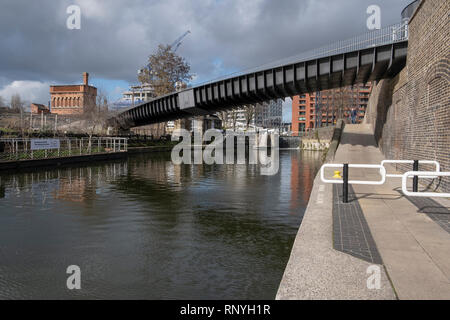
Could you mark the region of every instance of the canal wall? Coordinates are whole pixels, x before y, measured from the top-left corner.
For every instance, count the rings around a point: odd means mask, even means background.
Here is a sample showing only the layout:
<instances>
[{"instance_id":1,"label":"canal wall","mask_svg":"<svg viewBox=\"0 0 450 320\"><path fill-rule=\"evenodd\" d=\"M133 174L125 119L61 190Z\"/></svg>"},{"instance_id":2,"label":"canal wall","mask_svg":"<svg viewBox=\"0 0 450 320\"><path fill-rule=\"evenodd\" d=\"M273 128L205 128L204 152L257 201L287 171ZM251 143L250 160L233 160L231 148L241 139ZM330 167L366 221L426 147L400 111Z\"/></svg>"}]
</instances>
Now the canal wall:
<instances>
[{"instance_id":1,"label":"canal wall","mask_svg":"<svg viewBox=\"0 0 450 320\"><path fill-rule=\"evenodd\" d=\"M304 150L320 151L324 151L328 150L334 134L335 126L325 127L319 128L311 132L306 134L302 137L301 144L301 149Z\"/></svg>"},{"instance_id":2,"label":"canal wall","mask_svg":"<svg viewBox=\"0 0 450 320\"><path fill-rule=\"evenodd\" d=\"M114 153L107 153L86 155L65 157L51 158L40 159L30 160L24 160L10 161L0 162L0 171L15 170L27 169L31 168L44 167L56 167L60 166L80 163L84 163L96 161L112 160L119 159L127 157L127 152L118 152Z\"/></svg>"},{"instance_id":3,"label":"canal wall","mask_svg":"<svg viewBox=\"0 0 450 320\"><path fill-rule=\"evenodd\" d=\"M169 152L171 151L173 147L171 146L150 146L146 147L128 147L128 154L138 154L142 153L161 152Z\"/></svg>"},{"instance_id":4,"label":"canal wall","mask_svg":"<svg viewBox=\"0 0 450 320\"><path fill-rule=\"evenodd\" d=\"M329 147L325 155L324 162L330 162L333 160L340 142L343 131L345 126L345 122L343 120L339 120L336 125L333 131L333 134L330 142Z\"/></svg>"},{"instance_id":5,"label":"canal wall","mask_svg":"<svg viewBox=\"0 0 450 320\"><path fill-rule=\"evenodd\" d=\"M319 151L324 151L328 149L330 144L330 142L328 141L322 141L315 139L303 139L302 141L301 148L302 150Z\"/></svg>"},{"instance_id":6,"label":"canal wall","mask_svg":"<svg viewBox=\"0 0 450 320\"><path fill-rule=\"evenodd\" d=\"M339 120L336 125L337 126L320 128L313 133L315 134L310 134L301 138L301 150L321 151L325 151L325 157L327 154L332 157L336 151L339 144L340 137L345 124L344 120Z\"/></svg>"},{"instance_id":7,"label":"canal wall","mask_svg":"<svg viewBox=\"0 0 450 320\"><path fill-rule=\"evenodd\" d=\"M291 136L280 136L279 139L279 147L282 148L291 148L289 149L296 148L300 148L302 140L302 138L301 137Z\"/></svg>"},{"instance_id":8,"label":"canal wall","mask_svg":"<svg viewBox=\"0 0 450 320\"><path fill-rule=\"evenodd\" d=\"M449 128L450 118L450 59L449 48L450 38L449 27L450 2L446 0L423 0L409 21L409 38L407 62L405 67L395 78L379 81L373 88L366 112L365 122L372 125L378 146L384 155L386 159L425 160L437 160L441 166L441 171L450 171L450 132ZM435 186L439 191L450 192L450 179L435 182ZM397 169L403 172L411 170L411 166L398 164ZM420 169L429 170L433 169L421 165Z\"/></svg>"},{"instance_id":9,"label":"canal wall","mask_svg":"<svg viewBox=\"0 0 450 320\"><path fill-rule=\"evenodd\" d=\"M81 163L81 164L91 162L113 160L126 158L130 154L136 154L156 152L169 152L173 149L171 146L150 146L146 147L129 147L128 151L104 153L85 155L61 157L38 159L3 161L0 162L0 171L30 169L30 168L49 167L55 167L71 165Z\"/></svg>"}]
</instances>

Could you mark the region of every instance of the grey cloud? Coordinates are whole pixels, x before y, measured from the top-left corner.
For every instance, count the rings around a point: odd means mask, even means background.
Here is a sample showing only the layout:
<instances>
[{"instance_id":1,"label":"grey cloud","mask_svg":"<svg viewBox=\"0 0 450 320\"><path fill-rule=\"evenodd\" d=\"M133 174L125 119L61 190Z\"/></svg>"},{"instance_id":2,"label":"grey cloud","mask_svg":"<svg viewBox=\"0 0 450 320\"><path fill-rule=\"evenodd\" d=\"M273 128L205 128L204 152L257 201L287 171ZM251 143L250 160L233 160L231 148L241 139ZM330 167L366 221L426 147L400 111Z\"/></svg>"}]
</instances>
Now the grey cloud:
<instances>
[{"instance_id":1,"label":"grey cloud","mask_svg":"<svg viewBox=\"0 0 450 320\"><path fill-rule=\"evenodd\" d=\"M224 69L244 69L292 55L326 44L366 32L366 8L372 4L378 4L382 11L382 26L400 21L400 11L412 0L227 0L218 1L210 0L167 0L155 1L133 0L126 1L112 0L61 0L41 0L37 1L11 0L2 0L0 4L0 79L2 84L18 80L33 80L57 82L79 81L81 71L88 71L95 77L136 81L136 71L145 61L147 56L161 43L170 43L189 28L193 33L186 38L179 51L192 65L192 71L199 75L199 79L206 80L218 74L213 74L215 60L222 60ZM72 4L80 4L82 12L81 30L67 30L66 25L66 7Z\"/></svg>"}]
</instances>

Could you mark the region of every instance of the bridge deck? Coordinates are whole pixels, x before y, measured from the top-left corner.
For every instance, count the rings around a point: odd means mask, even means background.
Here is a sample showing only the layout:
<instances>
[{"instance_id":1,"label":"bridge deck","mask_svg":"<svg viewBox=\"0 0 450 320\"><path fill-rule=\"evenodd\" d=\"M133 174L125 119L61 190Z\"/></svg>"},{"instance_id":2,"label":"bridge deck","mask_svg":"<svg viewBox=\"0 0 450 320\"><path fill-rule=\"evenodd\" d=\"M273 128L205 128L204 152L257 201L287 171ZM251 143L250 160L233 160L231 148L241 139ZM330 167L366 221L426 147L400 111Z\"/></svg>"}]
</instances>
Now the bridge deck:
<instances>
[{"instance_id":1,"label":"bridge deck","mask_svg":"<svg viewBox=\"0 0 450 320\"><path fill-rule=\"evenodd\" d=\"M256 103L279 98L291 97L299 94L329 89L391 77L400 71L406 63L408 33L407 24L399 24L320 48L303 54L207 83L151 100L125 111L118 116L114 118L118 125L124 129L132 127L198 115L212 114L218 111L242 105Z\"/></svg>"}]
</instances>

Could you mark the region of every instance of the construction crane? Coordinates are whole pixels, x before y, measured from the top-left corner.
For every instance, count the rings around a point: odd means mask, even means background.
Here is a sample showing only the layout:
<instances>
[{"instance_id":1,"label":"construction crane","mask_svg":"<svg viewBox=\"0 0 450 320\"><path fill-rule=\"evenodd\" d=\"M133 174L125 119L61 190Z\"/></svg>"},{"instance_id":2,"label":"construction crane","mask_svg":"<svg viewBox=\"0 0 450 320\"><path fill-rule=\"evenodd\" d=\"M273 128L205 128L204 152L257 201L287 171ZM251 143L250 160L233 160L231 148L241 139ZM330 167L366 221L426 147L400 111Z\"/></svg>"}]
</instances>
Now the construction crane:
<instances>
[{"instance_id":1,"label":"construction crane","mask_svg":"<svg viewBox=\"0 0 450 320\"><path fill-rule=\"evenodd\" d=\"M170 46L173 52L177 52L176 51L182 43L182 41L190 32L191 34L190 30L188 30L181 36L174 41Z\"/></svg>"},{"instance_id":2,"label":"construction crane","mask_svg":"<svg viewBox=\"0 0 450 320\"><path fill-rule=\"evenodd\" d=\"M173 42L170 46L170 48L172 52L176 52L182 43L182 40L192 31L188 30L187 31ZM149 64L147 64L146 68L148 69L150 75L151 71L151 68ZM138 72L139 75L143 73L144 71L143 67L142 69L139 69Z\"/></svg>"}]
</instances>

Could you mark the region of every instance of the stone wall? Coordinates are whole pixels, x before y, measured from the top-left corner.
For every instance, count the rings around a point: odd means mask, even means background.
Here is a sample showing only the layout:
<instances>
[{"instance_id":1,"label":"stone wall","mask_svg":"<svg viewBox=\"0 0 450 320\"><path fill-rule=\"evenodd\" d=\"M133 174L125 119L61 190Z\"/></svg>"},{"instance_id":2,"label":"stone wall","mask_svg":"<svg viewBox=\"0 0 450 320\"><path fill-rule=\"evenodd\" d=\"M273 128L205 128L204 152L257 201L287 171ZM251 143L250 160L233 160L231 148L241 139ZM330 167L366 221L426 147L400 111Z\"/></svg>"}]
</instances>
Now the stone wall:
<instances>
[{"instance_id":1,"label":"stone wall","mask_svg":"<svg viewBox=\"0 0 450 320\"><path fill-rule=\"evenodd\" d=\"M303 135L303 138L310 139L314 139L322 141L326 141L328 142L332 139L334 130L336 125L332 125L332 126L317 128L308 132Z\"/></svg>"},{"instance_id":2,"label":"stone wall","mask_svg":"<svg viewBox=\"0 0 450 320\"><path fill-rule=\"evenodd\" d=\"M373 125L377 143L387 159L419 159L436 160L441 163L441 171L450 171L450 94L449 90L450 70L450 56L449 52L450 34L449 29L450 0L423 0L419 7L410 20L408 54L406 67L393 79L382 80L374 86L366 113L365 122ZM450 191L450 179L444 178L440 181L433 185L442 191ZM411 166L398 166L402 170L411 170ZM421 166L419 169L429 170L431 167Z\"/></svg>"}]
</instances>

